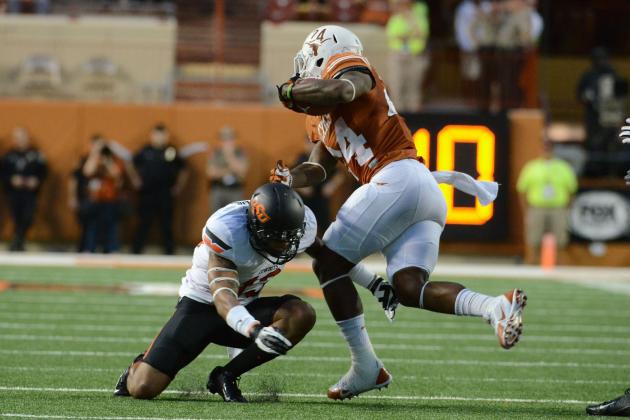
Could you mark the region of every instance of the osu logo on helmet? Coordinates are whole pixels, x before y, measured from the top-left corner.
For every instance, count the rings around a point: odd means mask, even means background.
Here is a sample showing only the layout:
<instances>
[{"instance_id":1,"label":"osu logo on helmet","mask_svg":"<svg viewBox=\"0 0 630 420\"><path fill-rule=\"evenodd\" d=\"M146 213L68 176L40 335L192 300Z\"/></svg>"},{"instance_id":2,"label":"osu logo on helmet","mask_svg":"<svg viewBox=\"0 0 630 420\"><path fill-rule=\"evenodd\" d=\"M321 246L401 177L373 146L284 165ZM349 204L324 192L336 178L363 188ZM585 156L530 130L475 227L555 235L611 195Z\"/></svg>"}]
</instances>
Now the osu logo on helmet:
<instances>
[{"instance_id":1,"label":"osu logo on helmet","mask_svg":"<svg viewBox=\"0 0 630 420\"><path fill-rule=\"evenodd\" d=\"M255 214L257 218L261 223L265 223L271 220L271 218L266 212L265 206L257 201L253 200L252 202L252 206Z\"/></svg>"}]
</instances>

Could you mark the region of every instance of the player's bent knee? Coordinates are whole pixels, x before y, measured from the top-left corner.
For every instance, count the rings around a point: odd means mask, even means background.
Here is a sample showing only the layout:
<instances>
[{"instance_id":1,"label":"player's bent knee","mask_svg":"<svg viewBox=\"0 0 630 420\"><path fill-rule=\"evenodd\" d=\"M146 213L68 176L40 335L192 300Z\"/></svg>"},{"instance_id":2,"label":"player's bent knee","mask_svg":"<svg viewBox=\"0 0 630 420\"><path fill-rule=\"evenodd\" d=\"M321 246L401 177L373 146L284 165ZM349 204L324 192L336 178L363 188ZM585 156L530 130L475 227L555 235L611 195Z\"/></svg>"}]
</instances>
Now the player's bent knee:
<instances>
[{"instance_id":1,"label":"player's bent knee","mask_svg":"<svg viewBox=\"0 0 630 420\"><path fill-rule=\"evenodd\" d=\"M399 302L404 306L411 307L420 307L420 294L423 286L427 283L428 277L425 271L419 268L411 267L399 271L394 275L392 284Z\"/></svg>"},{"instance_id":2,"label":"player's bent knee","mask_svg":"<svg viewBox=\"0 0 630 420\"><path fill-rule=\"evenodd\" d=\"M160 394L162 390L156 390L152 384L145 382L139 382L132 386L128 386L129 392L133 398L140 399L152 399Z\"/></svg>"},{"instance_id":3,"label":"player's bent knee","mask_svg":"<svg viewBox=\"0 0 630 420\"><path fill-rule=\"evenodd\" d=\"M151 399L157 396L167 387L171 380L169 376L159 371L146 363L141 363L135 371L134 374L129 376L127 386L131 396L137 399Z\"/></svg>"},{"instance_id":4,"label":"player's bent knee","mask_svg":"<svg viewBox=\"0 0 630 420\"><path fill-rule=\"evenodd\" d=\"M327 248L324 247L322 252L315 258L313 258L312 267L321 284L322 284L328 281L332 278L349 273L354 266L355 265Z\"/></svg>"},{"instance_id":5,"label":"player's bent knee","mask_svg":"<svg viewBox=\"0 0 630 420\"><path fill-rule=\"evenodd\" d=\"M306 331L310 331L314 326L316 322L316 313L314 309L311 305L304 301L300 301L299 308L297 312L297 316Z\"/></svg>"},{"instance_id":6,"label":"player's bent knee","mask_svg":"<svg viewBox=\"0 0 630 420\"><path fill-rule=\"evenodd\" d=\"M313 307L309 304L301 300L290 301L290 308L289 310L291 319L297 324L304 333L310 331L313 327L316 321L316 313Z\"/></svg>"}]
</instances>

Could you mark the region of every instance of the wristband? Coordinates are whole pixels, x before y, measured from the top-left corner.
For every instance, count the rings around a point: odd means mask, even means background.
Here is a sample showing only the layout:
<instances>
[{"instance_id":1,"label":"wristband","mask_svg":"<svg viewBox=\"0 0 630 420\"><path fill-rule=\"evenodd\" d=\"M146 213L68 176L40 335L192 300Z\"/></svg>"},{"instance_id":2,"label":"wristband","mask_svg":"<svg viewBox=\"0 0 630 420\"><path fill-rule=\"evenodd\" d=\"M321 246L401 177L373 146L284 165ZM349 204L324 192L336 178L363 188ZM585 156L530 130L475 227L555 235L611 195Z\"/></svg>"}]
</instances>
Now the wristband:
<instances>
[{"instance_id":1,"label":"wristband","mask_svg":"<svg viewBox=\"0 0 630 420\"><path fill-rule=\"evenodd\" d=\"M258 323L258 322L249 312L243 305L238 305L231 308L228 312L226 318L226 323L234 330L244 336L249 338L249 331L253 324Z\"/></svg>"}]
</instances>

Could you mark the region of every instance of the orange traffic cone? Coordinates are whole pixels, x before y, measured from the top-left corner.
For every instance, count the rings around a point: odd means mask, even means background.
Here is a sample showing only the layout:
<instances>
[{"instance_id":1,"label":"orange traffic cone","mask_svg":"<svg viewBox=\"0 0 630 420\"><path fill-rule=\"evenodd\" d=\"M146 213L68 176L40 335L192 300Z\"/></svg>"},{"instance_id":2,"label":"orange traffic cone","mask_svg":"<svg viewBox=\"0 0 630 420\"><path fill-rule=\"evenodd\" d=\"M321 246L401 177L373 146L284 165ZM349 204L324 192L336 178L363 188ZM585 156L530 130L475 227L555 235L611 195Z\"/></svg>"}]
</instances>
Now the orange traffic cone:
<instances>
[{"instance_id":1,"label":"orange traffic cone","mask_svg":"<svg viewBox=\"0 0 630 420\"><path fill-rule=\"evenodd\" d=\"M541 253L540 258L541 268L545 271L550 271L554 269L556 265L557 261L557 253L556 240L555 236L551 233L547 233L543 235L541 247Z\"/></svg>"}]
</instances>

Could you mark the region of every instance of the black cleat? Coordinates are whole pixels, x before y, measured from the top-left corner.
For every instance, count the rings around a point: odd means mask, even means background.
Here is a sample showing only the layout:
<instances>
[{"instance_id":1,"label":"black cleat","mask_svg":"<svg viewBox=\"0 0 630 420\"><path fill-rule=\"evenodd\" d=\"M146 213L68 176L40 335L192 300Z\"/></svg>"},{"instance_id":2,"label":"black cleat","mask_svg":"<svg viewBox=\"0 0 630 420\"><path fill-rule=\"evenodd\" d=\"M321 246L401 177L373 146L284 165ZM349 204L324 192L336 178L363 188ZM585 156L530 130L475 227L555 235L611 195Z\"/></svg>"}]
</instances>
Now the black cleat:
<instances>
[{"instance_id":1,"label":"black cleat","mask_svg":"<svg viewBox=\"0 0 630 420\"><path fill-rule=\"evenodd\" d=\"M144 352L135 358L133 362L130 366L126 368L119 378L114 391L112 395L122 397L130 396L127 386L127 380L131 366L137 362L142 360L144 356Z\"/></svg>"},{"instance_id":2,"label":"black cleat","mask_svg":"<svg viewBox=\"0 0 630 420\"><path fill-rule=\"evenodd\" d=\"M125 397L130 396L130 394L127 388L127 380L129 373L129 371L130 367L127 367L124 371L119 378L114 390L113 395L116 396L121 397Z\"/></svg>"},{"instance_id":3,"label":"black cleat","mask_svg":"<svg viewBox=\"0 0 630 420\"><path fill-rule=\"evenodd\" d=\"M615 399L598 404L588 406L586 409L586 414L597 416L621 416L630 417L630 388L625 391L625 394Z\"/></svg>"},{"instance_id":4,"label":"black cleat","mask_svg":"<svg viewBox=\"0 0 630 420\"><path fill-rule=\"evenodd\" d=\"M243 396L238 386L237 381L241 378L238 378L222 367L217 367L210 373L207 384L207 389L213 394L217 393L222 396L225 402L229 402L246 403L247 401Z\"/></svg>"}]
</instances>

